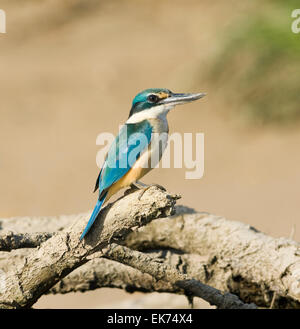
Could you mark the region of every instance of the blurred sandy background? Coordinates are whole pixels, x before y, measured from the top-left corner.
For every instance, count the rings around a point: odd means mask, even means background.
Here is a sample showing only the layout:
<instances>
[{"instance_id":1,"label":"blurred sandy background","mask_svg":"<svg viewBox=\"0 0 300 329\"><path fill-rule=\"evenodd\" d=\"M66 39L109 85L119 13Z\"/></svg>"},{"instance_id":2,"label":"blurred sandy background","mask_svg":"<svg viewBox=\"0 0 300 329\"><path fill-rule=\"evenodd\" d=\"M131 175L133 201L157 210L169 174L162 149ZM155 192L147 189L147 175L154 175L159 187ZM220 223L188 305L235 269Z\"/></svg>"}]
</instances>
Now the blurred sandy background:
<instances>
[{"instance_id":1,"label":"blurred sandy background","mask_svg":"<svg viewBox=\"0 0 300 329\"><path fill-rule=\"evenodd\" d=\"M127 119L132 99L141 90L152 87L164 87L176 92L207 92L208 96L196 103L177 108L169 116L170 132L205 132L205 174L201 180L185 180L185 169L157 169L145 177L146 184L156 182L182 195L181 203L205 211L248 223L260 230L275 237L288 237L295 226L294 240L300 240L299 212L300 172L299 132L300 102L300 36L291 32L291 11L298 6L296 1L242 1L238 0L194 1L138 1L54 0L32 1L1 0L0 7L7 13L7 34L0 34L0 217L68 214L82 212L93 207L97 197L92 191L99 170L96 165L96 136L102 132L117 133L119 125ZM122 307L124 301L141 298L142 294L129 295L118 290L104 289L89 293L72 295L43 297L35 306L44 307Z\"/></svg>"}]
</instances>

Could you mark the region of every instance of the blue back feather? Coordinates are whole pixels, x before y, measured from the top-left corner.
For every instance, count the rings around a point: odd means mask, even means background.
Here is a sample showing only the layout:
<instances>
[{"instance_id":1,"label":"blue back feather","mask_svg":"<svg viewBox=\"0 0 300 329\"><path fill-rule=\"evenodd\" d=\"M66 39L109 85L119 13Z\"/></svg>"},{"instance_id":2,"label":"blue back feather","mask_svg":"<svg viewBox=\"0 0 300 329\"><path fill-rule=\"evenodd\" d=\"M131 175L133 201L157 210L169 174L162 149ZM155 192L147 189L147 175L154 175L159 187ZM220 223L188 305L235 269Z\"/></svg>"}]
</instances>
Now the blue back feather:
<instances>
[{"instance_id":1,"label":"blue back feather","mask_svg":"<svg viewBox=\"0 0 300 329\"><path fill-rule=\"evenodd\" d=\"M96 190L99 185L99 198L88 223L81 236L80 241L87 234L97 217L105 200L109 187L123 177L130 169L141 154L148 146L150 144L152 131L152 127L148 121L145 120L141 122L130 124L125 124L121 129L118 136L116 138L110 148L103 166L100 172L96 186Z\"/></svg>"},{"instance_id":2,"label":"blue back feather","mask_svg":"<svg viewBox=\"0 0 300 329\"><path fill-rule=\"evenodd\" d=\"M148 146L151 139L152 127L148 121L145 120L141 122L130 124L125 124L121 129L118 136L116 138L110 148L105 162L102 168L100 177L99 178L99 193L100 195L114 183L123 177L128 172L140 155Z\"/></svg>"}]
</instances>

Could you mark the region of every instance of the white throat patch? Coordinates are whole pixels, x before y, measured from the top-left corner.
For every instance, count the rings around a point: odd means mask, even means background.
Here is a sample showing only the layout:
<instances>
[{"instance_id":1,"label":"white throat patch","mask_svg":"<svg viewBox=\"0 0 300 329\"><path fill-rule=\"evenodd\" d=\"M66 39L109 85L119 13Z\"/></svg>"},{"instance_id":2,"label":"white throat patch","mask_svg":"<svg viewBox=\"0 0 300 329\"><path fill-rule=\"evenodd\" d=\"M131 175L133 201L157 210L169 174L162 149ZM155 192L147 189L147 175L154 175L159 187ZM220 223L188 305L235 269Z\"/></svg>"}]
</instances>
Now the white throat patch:
<instances>
[{"instance_id":1,"label":"white throat patch","mask_svg":"<svg viewBox=\"0 0 300 329\"><path fill-rule=\"evenodd\" d=\"M155 106L152 108L143 110L143 111L134 114L125 122L128 123L135 123L140 122L144 120L150 119L161 118L165 118L167 114L174 106L175 105L157 105L159 106Z\"/></svg>"}]
</instances>

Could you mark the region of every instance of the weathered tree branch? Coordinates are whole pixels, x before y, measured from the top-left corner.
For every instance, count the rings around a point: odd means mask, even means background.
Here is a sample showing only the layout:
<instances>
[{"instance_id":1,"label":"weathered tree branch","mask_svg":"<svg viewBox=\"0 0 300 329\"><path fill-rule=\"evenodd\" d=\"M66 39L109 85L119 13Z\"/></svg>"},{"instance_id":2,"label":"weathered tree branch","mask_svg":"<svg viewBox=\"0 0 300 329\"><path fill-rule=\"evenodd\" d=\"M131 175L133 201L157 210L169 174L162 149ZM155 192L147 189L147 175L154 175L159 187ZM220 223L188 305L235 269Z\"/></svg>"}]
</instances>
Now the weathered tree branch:
<instances>
[{"instance_id":1,"label":"weathered tree branch","mask_svg":"<svg viewBox=\"0 0 300 329\"><path fill-rule=\"evenodd\" d=\"M55 285L49 292L55 294L60 293L79 292L83 292L105 287L124 289L129 292L141 291L142 292L160 292L179 293L183 295L184 291L168 282L154 278L150 275L129 266L113 260L102 258L95 258L75 270ZM187 264L198 263L200 270L199 256L195 255L187 255L169 251L153 251L148 254L153 258L159 259L165 263L175 267L181 270L185 267L193 268ZM204 267L201 272L197 273L197 281L205 278Z\"/></svg>"},{"instance_id":2,"label":"weathered tree branch","mask_svg":"<svg viewBox=\"0 0 300 329\"><path fill-rule=\"evenodd\" d=\"M17 233L17 234L11 231L8 232L0 236L0 251L10 251L14 249L25 248L33 248L37 247L43 242L47 240L55 234L53 233L46 233L48 232L40 233Z\"/></svg>"},{"instance_id":3,"label":"weathered tree branch","mask_svg":"<svg viewBox=\"0 0 300 329\"><path fill-rule=\"evenodd\" d=\"M154 292L152 291L162 292L179 293L181 289L174 290L173 286L163 281L157 281L150 275L146 273L142 273L138 270L118 262L102 258L98 258L92 260L75 270L59 282L46 293L49 294L63 294L71 292L84 292L101 288L116 288L123 289L129 292L139 291L144 292Z\"/></svg>"},{"instance_id":4,"label":"weathered tree branch","mask_svg":"<svg viewBox=\"0 0 300 329\"><path fill-rule=\"evenodd\" d=\"M6 274L5 281L5 289L0 298L0 308L10 308L29 307L34 304L39 297L65 276L76 268L88 261L89 256L105 247L112 241L120 241L126 237L134 228L148 223L155 218L168 216L174 212L174 208L175 202L178 196L172 196L160 190L156 187L152 187L144 194L142 199L139 199L139 192L132 193L110 205L103 209L90 234L81 243L79 240L80 235L89 217L87 216L79 216L74 224L62 231L57 233L29 255L25 257L24 261L16 270L12 270Z\"/></svg>"},{"instance_id":5,"label":"weathered tree branch","mask_svg":"<svg viewBox=\"0 0 300 329\"><path fill-rule=\"evenodd\" d=\"M300 293L299 289L300 279L300 246L297 242L283 238L272 238L243 223L230 221L223 218L204 213L194 213L189 209L182 207L176 207L177 215L168 218L158 219L132 233L125 239L124 244L132 249L151 253L154 249L171 253L175 251L179 260L175 266L180 268L183 273L217 289L237 294L243 302L253 303L265 307L269 307L275 292L274 307L281 308L300 308ZM96 259L73 271L50 291L54 292L83 291L105 286L126 288L131 291L166 291L182 294L182 290L162 280L156 281L150 276L128 266L104 259ZM35 218L31 221L27 218L0 219L0 228L17 232L38 232L44 230L50 232L61 230L79 217L87 217L88 214L76 216L68 216ZM21 249L6 253L0 252L0 269L12 269L22 258L26 257L33 250ZM190 262L189 257L197 257ZM128 270L129 276L125 277Z\"/></svg>"},{"instance_id":6,"label":"weathered tree branch","mask_svg":"<svg viewBox=\"0 0 300 329\"><path fill-rule=\"evenodd\" d=\"M273 238L262 233L250 226L239 222L232 221L205 213L187 214L181 214L165 219L156 220L128 236L125 243L128 247L139 250L171 248L187 253L197 254L201 256L206 256L208 260L206 265L207 277L205 283L223 291L229 291L237 295L245 302L253 302L258 305L269 306L275 291L277 295L274 307L288 308L300 308L300 244L292 240L284 238Z\"/></svg>"},{"instance_id":7,"label":"weathered tree branch","mask_svg":"<svg viewBox=\"0 0 300 329\"><path fill-rule=\"evenodd\" d=\"M47 216L20 217L0 218L0 228L1 232L7 232L12 231L16 234L25 232L28 233L47 232L49 233L61 231L73 223L79 217L88 216L89 212L73 215Z\"/></svg>"},{"instance_id":8,"label":"weathered tree branch","mask_svg":"<svg viewBox=\"0 0 300 329\"><path fill-rule=\"evenodd\" d=\"M104 257L115 260L128 265L139 270L144 273L148 273L157 280L163 280L187 291L186 292L203 299L210 303L211 305L215 305L219 308L228 308L251 309L258 308L253 304L245 304L237 298L238 297L229 293L223 294L218 290L191 278L171 266L161 262L157 259L138 251L132 250L126 247L115 244L110 244L104 251Z\"/></svg>"}]
</instances>

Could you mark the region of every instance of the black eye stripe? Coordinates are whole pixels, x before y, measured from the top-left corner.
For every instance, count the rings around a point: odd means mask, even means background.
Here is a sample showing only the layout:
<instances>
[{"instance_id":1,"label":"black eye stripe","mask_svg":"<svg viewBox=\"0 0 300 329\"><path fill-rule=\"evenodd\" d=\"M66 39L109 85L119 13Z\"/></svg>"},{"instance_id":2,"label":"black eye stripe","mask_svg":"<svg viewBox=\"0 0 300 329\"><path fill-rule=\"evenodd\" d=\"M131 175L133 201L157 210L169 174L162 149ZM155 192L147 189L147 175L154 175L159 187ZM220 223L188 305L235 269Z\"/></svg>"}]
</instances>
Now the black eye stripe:
<instances>
[{"instance_id":1,"label":"black eye stripe","mask_svg":"<svg viewBox=\"0 0 300 329\"><path fill-rule=\"evenodd\" d=\"M159 101L159 97L158 96L154 94L150 94L147 98L148 101L152 103L155 103Z\"/></svg>"}]
</instances>

